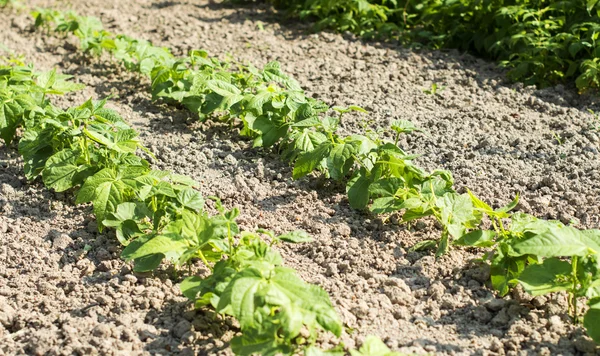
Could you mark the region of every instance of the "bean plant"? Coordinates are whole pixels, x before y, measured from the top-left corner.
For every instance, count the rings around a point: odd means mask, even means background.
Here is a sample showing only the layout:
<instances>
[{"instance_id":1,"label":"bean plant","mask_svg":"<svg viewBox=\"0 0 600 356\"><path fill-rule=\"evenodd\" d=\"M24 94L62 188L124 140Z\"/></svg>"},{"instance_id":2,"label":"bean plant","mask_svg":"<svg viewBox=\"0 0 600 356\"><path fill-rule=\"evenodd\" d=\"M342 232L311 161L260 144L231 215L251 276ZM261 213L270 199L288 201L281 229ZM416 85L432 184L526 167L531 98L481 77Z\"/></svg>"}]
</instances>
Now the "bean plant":
<instances>
[{"instance_id":1,"label":"bean plant","mask_svg":"<svg viewBox=\"0 0 600 356\"><path fill-rule=\"evenodd\" d=\"M391 0L267 0L272 4L286 10L289 15L303 19L314 19L317 30L326 28L341 31L349 31L367 38L375 37L398 40L403 44L414 47L427 46L435 48L454 48L468 51L498 61L500 65L509 69L508 77L513 80L543 86L566 81L574 81L579 90L598 89L600 85L600 46L597 39L600 34L600 8L597 0L568 0L562 1L540 0L429 0L423 1ZM248 0L233 0L233 2L243 2Z\"/></svg>"},{"instance_id":2,"label":"bean plant","mask_svg":"<svg viewBox=\"0 0 600 356\"><path fill-rule=\"evenodd\" d=\"M164 48L154 47L147 42L107 33L99 25L88 40L89 31L76 31L78 27L69 25L68 29L80 38L84 50L94 51L99 48L111 54L127 68L148 75L151 81L151 91L154 98L182 105L203 120L213 119L240 125L242 135L252 139L255 147L277 147L283 158L293 166L293 178L299 179L314 172L346 184L349 204L356 209L367 209L376 214L398 214L404 223L423 218L435 219L441 227L436 255L441 256L453 245L487 248L486 259L491 267L491 285L504 295L517 284L533 295L562 291L569 293L569 310L577 322L580 318L577 301L585 297L589 306L582 322L592 338L600 342L600 321L596 317L600 304L596 289L600 279L598 275L599 230L581 230L552 221L546 221L521 213L509 213L518 205L518 197L505 207L494 209L470 192L461 194L455 191L451 173L442 169L427 172L413 164L414 157L398 147L399 136L419 130L412 124L401 119L393 123L388 131L393 141L385 140L373 132L362 135L339 135L338 128L346 113L353 111L365 112L360 106L329 107L320 101L307 97L297 81L283 73L279 63L273 61L261 69L219 61L202 50L192 50L187 57L177 58ZM208 265L218 260L209 258L203 251L218 248L228 261L214 265L231 268L230 273L236 273L235 258L237 251L245 249L252 241L244 242L245 237L233 238L238 233L234 228L216 239L229 241L224 245L195 232L194 228L185 229L185 225L166 225L162 231L147 233L124 250L125 257L136 261L136 265L151 269L164 257L181 264L185 262L188 251ZM193 291L201 306L210 305L226 314L242 317L243 309L228 309L221 305L225 291L219 281L190 283L185 288L187 296ZM56 30L65 31L64 22L78 23L80 18L75 14L47 16L41 11L36 14L36 24L49 27L52 22ZM265 286L264 272L258 271L243 284L267 291L273 286ZM299 342L296 332L269 339L269 347L277 348L283 340ZM130 226L120 235L139 234L145 226ZM144 189L152 191L161 181L152 176ZM129 219L115 217L109 222L117 227ZM142 221L152 220L155 227L163 225L147 213ZM305 324L326 328L336 334L336 329L320 323ZM193 224L212 225L211 220L205 217ZM152 241L166 251L154 253ZM266 308L274 307L266 299L258 304ZM284 309L288 302L284 300L275 304ZM240 339L241 345L251 345L253 341ZM103 43L100 47L88 47L87 43ZM134 207L130 206L128 216L136 213ZM277 260L271 260L272 268L278 268ZM173 190L170 198L175 199L178 193ZM493 229L482 229L490 223Z\"/></svg>"},{"instance_id":3,"label":"bean plant","mask_svg":"<svg viewBox=\"0 0 600 356\"><path fill-rule=\"evenodd\" d=\"M63 110L51 104L48 94L62 94L83 88L68 77L54 71L39 73L17 60L7 65L0 65L0 136L7 145L18 138L18 149L23 158L26 177L31 180L40 178L47 187L59 192L73 192L78 204L91 202L99 229L114 228L118 239L124 246L122 258L133 261L135 271L152 271L165 259L179 268L199 259L211 273L206 277L188 277L182 284L182 291L200 307L210 306L220 313L234 317L239 321L241 334L231 341L232 350L238 355L291 355L302 351L309 355L330 354L314 346L321 332L329 332L339 337L344 329L327 293L322 288L302 281L295 270L283 266L281 257L272 246L282 242L300 243L312 240L304 231L297 231L277 236L268 231L241 231L235 220L239 213L237 207L227 211L217 198L214 204L219 213L211 216L204 211L204 199L197 189L198 183L189 177L153 169L140 154L152 155L138 140L138 134L115 111L105 108L106 100L97 101L89 100L78 106ZM378 342L368 337L363 348Z\"/></svg>"}]
</instances>

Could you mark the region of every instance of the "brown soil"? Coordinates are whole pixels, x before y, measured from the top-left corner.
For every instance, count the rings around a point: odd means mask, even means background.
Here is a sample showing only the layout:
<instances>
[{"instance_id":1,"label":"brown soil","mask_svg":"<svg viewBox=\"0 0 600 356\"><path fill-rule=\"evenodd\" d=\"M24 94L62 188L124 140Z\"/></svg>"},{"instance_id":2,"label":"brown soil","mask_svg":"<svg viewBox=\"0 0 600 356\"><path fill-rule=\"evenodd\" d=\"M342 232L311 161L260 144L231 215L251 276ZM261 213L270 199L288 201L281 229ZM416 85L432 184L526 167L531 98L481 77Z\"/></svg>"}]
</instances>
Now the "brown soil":
<instances>
[{"instance_id":1,"label":"brown soil","mask_svg":"<svg viewBox=\"0 0 600 356\"><path fill-rule=\"evenodd\" d=\"M275 153L254 149L235 132L215 124L197 124L188 112L150 101L146 81L123 71L109 60L91 60L77 53L76 42L33 32L27 12L0 11L0 43L42 70L56 68L88 86L84 91L55 100L63 108L89 98L117 94L110 104L141 132L144 143L157 155L156 167L189 175L202 182L202 194L220 196L227 205L241 208L240 225L245 228L267 228L280 232L301 228L311 232L314 243L280 247L286 264L297 269L305 280L325 287L350 331L341 340L348 346L359 345L367 334L379 335L391 348L408 353L462 354L564 354L595 353L595 345L567 316L563 295L531 298L517 290L502 300L486 285L490 272L477 262L483 251L456 248L437 261L431 252L409 252L410 247L423 239L439 237L439 230L428 220L409 227L398 224L395 216L384 219L350 209L342 187L317 178L291 181L291 170ZM291 22L259 5L233 6L206 0L190 1L30 1L34 5L77 10L80 14L99 16L110 31L146 39L182 54L192 48L204 48L220 58L230 57L259 66L275 59L313 95L333 105L357 104L371 110L368 116L348 116L342 130L359 133L365 124L374 129L385 127L395 118L409 119L428 132L405 137L401 143L408 152L423 154L418 163L429 169L451 169L459 187L467 186L494 206L506 203L519 191L523 197L518 210L591 228L599 226L600 195L599 124L586 109L600 110L597 99L577 95L573 89L560 86L542 90L508 83L495 65L455 51L414 51L387 44L360 41L351 36L327 33L310 34L308 25ZM72 196L49 191L39 182L27 182L22 173L22 162L14 145L0 145L0 354L229 354L228 342L237 330L233 322L208 311L194 311L179 291L180 277L168 266L153 274L134 274L119 257L121 248L111 232L99 234L89 206L74 206ZM423 93L433 82L448 86L436 96ZM326 346L337 340L322 340Z\"/></svg>"}]
</instances>

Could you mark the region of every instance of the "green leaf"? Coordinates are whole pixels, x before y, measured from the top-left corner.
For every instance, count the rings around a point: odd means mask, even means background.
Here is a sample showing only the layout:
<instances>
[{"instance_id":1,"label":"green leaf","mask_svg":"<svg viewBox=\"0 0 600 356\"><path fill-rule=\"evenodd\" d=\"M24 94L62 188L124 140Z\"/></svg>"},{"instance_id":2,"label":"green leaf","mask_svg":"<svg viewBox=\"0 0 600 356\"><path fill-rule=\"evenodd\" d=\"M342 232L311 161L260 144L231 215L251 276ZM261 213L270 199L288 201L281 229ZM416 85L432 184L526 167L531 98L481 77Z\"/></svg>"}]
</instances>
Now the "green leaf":
<instances>
[{"instance_id":1,"label":"green leaf","mask_svg":"<svg viewBox=\"0 0 600 356\"><path fill-rule=\"evenodd\" d=\"M115 228L117 237L121 244L127 245L131 239L143 235L142 230L138 224L138 222L147 217L151 217L153 215L143 202L126 202L118 205L116 211L108 215L106 220L102 221L102 225ZM144 224L143 227L147 227Z\"/></svg>"},{"instance_id":2,"label":"green leaf","mask_svg":"<svg viewBox=\"0 0 600 356\"><path fill-rule=\"evenodd\" d=\"M187 249L188 245L187 241L182 237L175 233L162 233L164 234L152 235L147 235L133 240L122 252L121 257L127 260L137 260L141 258L147 258L154 255L161 255L170 259L175 260Z\"/></svg>"},{"instance_id":3,"label":"green leaf","mask_svg":"<svg viewBox=\"0 0 600 356\"><path fill-rule=\"evenodd\" d=\"M235 104L245 98L241 95L241 91L235 86L231 84L221 80L209 80L206 87L223 98L222 103L220 107L224 109L228 109Z\"/></svg>"},{"instance_id":4,"label":"green leaf","mask_svg":"<svg viewBox=\"0 0 600 356\"><path fill-rule=\"evenodd\" d=\"M589 240L578 229L571 227L559 227L551 226L548 230L525 239L520 240L511 246L515 256L530 254L542 257L579 256L584 256L590 253Z\"/></svg>"},{"instance_id":5,"label":"green leaf","mask_svg":"<svg viewBox=\"0 0 600 356\"><path fill-rule=\"evenodd\" d=\"M354 155L356 151L355 146L351 143L345 143L341 144L334 145L327 159L327 167L330 175L332 179L337 180L341 180L347 174L354 163Z\"/></svg>"},{"instance_id":6,"label":"green leaf","mask_svg":"<svg viewBox=\"0 0 600 356\"><path fill-rule=\"evenodd\" d=\"M43 181L46 186L53 189L58 192L61 192L71 188L75 185L74 180L75 175L78 173L79 169L77 162L82 153L78 150L65 149L56 153L48 159L42 172Z\"/></svg>"},{"instance_id":7,"label":"green leaf","mask_svg":"<svg viewBox=\"0 0 600 356\"><path fill-rule=\"evenodd\" d=\"M371 205L370 210L376 214L380 214L392 212L396 211L401 210L403 206L403 202L399 199L395 197L384 197L382 198L378 198L373 200L373 204Z\"/></svg>"},{"instance_id":8,"label":"green leaf","mask_svg":"<svg viewBox=\"0 0 600 356\"><path fill-rule=\"evenodd\" d=\"M275 93L267 89L263 90L259 91L256 95L252 96L247 105L247 109L254 110L257 115L263 115L263 105L271 100L271 99Z\"/></svg>"},{"instance_id":9,"label":"green leaf","mask_svg":"<svg viewBox=\"0 0 600 356\"><path fill-rule=\"evenodd\" d=\"M146 272L151 271L157 268L160 264L164 258L164 254L155 254L153 255L149 255L138 258L134 260L134 265L133 272Z\"/></svg>"},{"instance_id":10,"label":"green leaf","mask_svg":"<svg viewBox=\"0 0 600 356\"><path fill-rule=\"evenodd\" d=\"M181 204L183 206L190 209L197 211L201 211L204 206L204 200L201 194L197 191L191 188L186 188L177 192L177 199Z\"/></svg>"},{"instance_id":11,"label":"green leaf","mask_svg":"<svg viewBox=\"0 0 600 356\"><path fill-rule=\"evenodd\" d=\"M295 148L302 153L312 151L322 143L326 141L326 136L321 133L304 129L296 138L294 144Z\"/></svg>"},{"instance_id":12,"label":"green leaf","mask_svg":"<svg viewBox=\"0 0 600 356\"><path fill-rule=\"evenodd\" d=\"M108 214L116 211L118 205L126 201L127 197L127 186L121 179L122 177L112 169L106 168L87 179L77 195L76 204L79 204L92 201L94 208L94 212L98 222L104 221ZM100 223L99 228L103 225Z\"/></svg>"},{"instance_id":13,"label":"green leaf","mask_svg":"<svg viewBox=\"0 0 600 356\"><path fill-rule=\"evenodd\" d=\"M295 230L297 231L290 232L277 236L277 239L282 241L294 243L300 243L311 242L312 238L305 231L301 230Z\"/></svg>"},{"instance_id":14,"label":"green leaf","mask_svg":"<svg viewBox=\"0 0 600 356\"><path fill-rule=\"evenodd\" d=\"M412 122L405 120L397 120L391 123L391 129L397 133L410 133L416 131L421 131L423 130L415 126Z\"/></svg>"},{"instance_id":15,"label":"green leaf","mask_svg":"<svg viewBox=\"0 0 600 356\"><path fill-rule=\"evenodd\" d=\"M17 129L22 122L23 117L24 113L24 109L23 102L15 98L16 99L10 99L7 101L0 101L0 137L5 141L7 145L11 142L15 134Z\"/></svg>"},{"instance_id":16,"label":"green leaf","mask_svg":"<svg viewBox=\"0 0 600 356\"><path fill-rule=\"evenodd\" d=\"M496 232L488 230L474 230L462 236L453 243L456 245L463 246L486 247L492 247L495 243Z\"/></svg>"},{"instance_id":17,"label":"green leaf","mask_svg":"<svg viewBox=\"0 0 600 356\"><path fill-rule=\"evenodd\" d=\"M201 290L201 284L203 280L201 277L197 276L186 277L180 284L180 289L183 295L189 299L193 301L195 300Z\"/></svg>"},{"instance_id":18,"label":"green leaf","mask_svg":"<svg viewBox=\"0 0 600 356\"><path fill-rule=\"evenodd\" d=\"M266 116L259 116L254 122L251 128L258 131L262 134L254 140L254 147L269 147L273 145L283 137L285 136L288 131L288 125L282 125L278 126Z\"/></svg>"},{"instance_id":19,"label":"green leaf","mask_svg":"<svg viewBox=\"0 0 600 356\"><path fill-rule=\"evenodd\" d=\"M328 156L332 148L332 144L329 142L324 142L318 146L315 150L302 154L298 159L295 164L293 172L293 178L298 179L310 173L316 169L320 165L324 158Z\"/></svg>"},{"instance_id":20,"label":"green leaf","mask_svg":"<svg viewBox=\"0 0 600 356\"><path fill-rule=\"evenodd\" d=\"M291 345L279 343L275 336L276 330L272 330L271 332L259 332L254 329L245 332L240 336L234 337L231 341L231 349L235 355L246 356L258 355L267 356L292 355Z\"/></svg>"},{"instance_id":21,"label":"green leaf","mask_svg":"<svg viewBox=\"0 0 600 356\"><path fill-rule=\"evenodd\" d=\"M588 302L589 308L584 317L583 324L588 334L596 343L600 343L600 298L594 298Z\"/></svg>"},{"instance_id":22,"label":"green leaf","mask_svg":"<svg viewBox=\"0 0 600 356\"><path fill-rule=\"evenodd\" d=\"M259 271L253 268L249 268L239 272L235 278L230 282L222 294L216 309L217 312L221 312L230 311L231 315L239 321L242 329L255 327L254 316L256 307L256 292L263 286L265 282Z\"/></svg>"},{"instance_id":23,"label":"green leaf","mask_svg":"<svg viewBox=\"0 0 600 356\"><path fill-rule=\"evenodd\" d=\"M370 195L369 191L369 187L371 183L370 179L366 177L361 175L349 181L347 187L347 192L350 205L353 209L364 209L367 205L369 201Z\"/></svg>"},{"instance_id":24,"label":"green leaf","mask_svg":"<svg viewBox=\"0 0 600 356\"><path fill-rule=\"evenodd\" d=\"M462 236L467 228L475 228L481 220L481 213L475 210L471 199L469 195L465 194L460 195L455 193L446 193L441 199L437 199L436 204L441 212L441 223L446 227L449 234L456 239Z\"/></svg>"},{"instance_id":25,"label":"green leaf","mask_svg":"<svg viewBox=\"0 0 600 356\"><path fill-rule=\"evenodd\" d=\"M519 199L519 194L517 193L515 197L510 203L505 206L495 210L496 213L507 213L512 210L518 205Z\"/></svg>"},{"instance_id":26,"label":"green leaf","mask_svg":"<svg viewBox=\"0 0 600 356\"><path fill-rule=\"evenodd\" d=\"M439 243L435 240L426 240L419 242L412 246L409 250L410 251L423 251L435 249L438 244Z\"/></svg>"},{"instance_id":27,"label":"green leaf","mask_svg":"<svg viewBox=\"0 0 600 356\"><path fill-rule=\"evenodd\" d=\"M561 291L566 291L573 287L573 283L571 277L572 268L569 262L559 260L558 258L546 258L542 264L536 264L527 266L519 276L518 279L521 284L528 293L535 296Z\"/></svg>"},{"instance_id":28,"label":"green leaf","mask_svg":"<svg viewBox=\"0 0 600 356\"><path fill-rule=\"evenodd\" d=\"M353 356L400 356L400 354L396 352L392 352L378 337L370 335L366 337L365 341L364 341L359 350L350 350L350 354Z\"/></svg>"}]
</instances>

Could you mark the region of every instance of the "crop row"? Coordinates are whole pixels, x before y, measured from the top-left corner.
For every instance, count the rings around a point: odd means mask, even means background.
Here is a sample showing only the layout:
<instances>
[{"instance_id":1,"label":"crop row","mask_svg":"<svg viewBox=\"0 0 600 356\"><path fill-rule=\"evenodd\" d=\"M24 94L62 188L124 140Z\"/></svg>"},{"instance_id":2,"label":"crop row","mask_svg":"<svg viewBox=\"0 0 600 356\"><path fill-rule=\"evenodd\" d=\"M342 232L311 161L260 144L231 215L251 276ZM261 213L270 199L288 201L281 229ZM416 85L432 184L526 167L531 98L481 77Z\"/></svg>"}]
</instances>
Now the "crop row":
<instances>
[{"instance_id":1,"label":"crop row","mask_svg":"<svg viewBox=\"0 0 600 356\"><path fill-rule=\"evenodd\" d=\"M403 44L417 47L422 46L454 48L468 51L499 61L500 65L509 69L508 75L510 79L543 86L567 80L575 81L577 88L582 91L592 88L600 89L600 45L597 40L600 33L600 6L597 0L534 1L526 0L472 0L450 1L428 0L423 1L393 0L268 0L266 1L286 10L290 16L315 20L317 29L327 28L339 31L349 31L364 37L375 37L399 40ZM230 0L234 2L248 2L248 0Z\"/></svg>"},{"instance_id":2,"label":"crop row","mask_svg":"<svg viewBox=\"0 0 600 356\"><path fill-rule=\"evenodd\" d=\"M194 301L197 307L211 306L218 312L238 319L242 334L231 341L232 350L239 355L259 354L292 354L302 348L308 356L325 354L314 346L320 331L328 331L339 337L342 332L342 324L325 291L319 287L303 282L293 269L282 267L282 258L271 246L281 242L308 242L310 238L304 231L298 231L276 236L272 232L261 230L255 232L241 231L235 221L239 209L226 210L216 198L212 198L218 214L211 216L203 211L204 199L194 187L199 184L189 177L152 169L148 161L136 154L141 151L151 155L139 142L137 133L114 111L104 107L106 100L96 101L89 100L79 106L63 110L52 105L47 96L51 94L62 94L80 89L81 85L68 81L69 77L55 72L36 73L31 67L13 60L10 64L0 66L0 136L8 146L20 131L18 150L23 157L25 176L31 180L40 177L46 186L58 192L76 192L76 204L91 202L100 230L106 227L114 228L119 241L125 246L121 257L134 262L136 271L152 270L166 257L177 266L189 265L194 260L201 260L212 273L207 277L190 276L181 283L182 293ZM369 337L360 351L352 350L355 355L367 355L370 351L390 352L379 339Z\"/></svg>"},{"instance_id":3,"label":"crop row","mask_svg":"<svg viewBox=\"0 0 600 356\"><path fill-rule=\"evenodd\" d=\"M359 107L329 108L324 103L307 97L296 81L281 72L279 64L271 63L261 70L248 66L231 66L207 55L205 51L193 50L187 57L177 58L166 49L153 46L149 43L105 31L98 19L42 9L35 13L37 26L51 26L57 31L73 33L80 39L83 50L98 54L108 52L127 68L149 76L153 98L182 105L203 120L212 118L242 124L241 134L251 138L258 147L278 145L284 159L294 165L293 178L302 177L316 170L335 180L346 182L349 202L356 209L368 208L375 213L401 213L404 222L431 216L442 226L441 237L437 243L437 256L445 253L451 244L489 248L484 258L491 264L491 285L504 295L519 282L526 291L534 295L563 291L568 292L570 312L575 320L579 320L580 310L576 302L583 297L587 298L589 307L582 321L593 340L600 341L600 322L597 317L600 312L600 273L598 255L600 248L600 230L580 230L556 221L547 221L522 213L509 213L517 205L518 197L504 207L494 209L471 193L459 194L453 188L453 181L449 172L438 170L428 173L412 164L413 157L397 147L398 135L416 130L408 121L396 121L390 129L396 134L396 142L387 142L374 134L342 136L336 132L344 113L353 110L363 111ZM169 246L162 246L165 257L170 255ZM141 245L153 242L149 239L140 241ZM488 221L492 229L482 228Z\"/></svg>"}]
</instances>

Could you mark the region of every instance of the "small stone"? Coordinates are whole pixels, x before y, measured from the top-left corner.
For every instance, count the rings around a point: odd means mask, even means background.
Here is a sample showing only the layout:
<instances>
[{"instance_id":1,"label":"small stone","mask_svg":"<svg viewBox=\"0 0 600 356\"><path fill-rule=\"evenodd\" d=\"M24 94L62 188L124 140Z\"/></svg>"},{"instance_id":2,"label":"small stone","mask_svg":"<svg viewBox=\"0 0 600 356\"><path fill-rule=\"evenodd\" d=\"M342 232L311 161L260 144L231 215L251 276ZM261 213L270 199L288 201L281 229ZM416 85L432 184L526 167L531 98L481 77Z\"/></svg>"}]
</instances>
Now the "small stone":
<instances>
[{"instance_id":1,"label":"small stone","mask_svg":"<svg viewBox=\"0 0 600 356\"><path fill-rule=\"evenodd\" d=\"M110 335L111 333L111 329L109 325L103 324L99 324L92 330L92 334L97 337L106 337Z\"/></svg>"},{"instance_id":2,"label":"small stone","mask_svg":"<svg viewBox=\"0 0 600 356\"><path fill-rule=\"evenodd\" d=\"M111 267L111 261L102 261L98 266L98 271L102 272L106 272L110 271Z\"/></svg>"},{"instance_id":3,"label":"small stone","mask_svg":"<svg viewBox=\"0 0 600 356\"><path fill-rule=\"evenodd\" d=\"M10 328L13 323L14 318L16 314L15 310L7 303L5 298L1 297L0 298L0 324L7 328Z\"/></svg>"},{"instance_id":4,"label":"small stone","mask_svg":"<svg viewBox=\"0 0 600 356\"><path fill-rule=\"evenodd\" d=\"M369 308L368 304L364 301L359 301L358 305L357 306L352 308L351 311L355 316L362 319L363 318L367 317L369 313Z\"/></svg>"},{"instance_id":5,"label":"small stone","mask_svg":"<svg viewBox=\"0 0 600 356\"><path fill-rule=\"evenodd\" d=\"M155 327L151 325L145 325L140 329L138 330L138 334L140 338L141 341L145 341L149 339L155 339L158 335L158 333Z\"/></svg>"},{"instance_id":6,"label":"small stone","mask_svg":"<svg viewBox=\"0 0 600 356\"><path fill-rule=\"evenodd\" d=\"M351 232L352 232L350 226L344 223L341 224L336 227L336 231L340 236L344 236L345 237L350 236Z\"/></svg>"},{"instance_id":7,"label":"small stone","mask_svg":"<svg viewBox=\"0 0 600 356\"><path fill-rule=\"evenodd\" d=\"M440 282L436 282L430 286L428 290L428 293L433 300L441 300L443 297L446 289L444 285Z\"/></svg>"},{"instance_id":8,"label":"small stone","mask_svg":"<svg viewBox=\"0 0 600 356\"><path fill-rule=\"evenodd\" d=\"M336 264L334 263L330 263L327 268L326 273L327 276L331 276L339 274L338 273L338 268Z\"/></svg>"},{"instance_id":9,"label":"small stone","mask_svg":"<svg viewBox=\"0 0 600 356\"><path fill-rule=\"evenodd\" d=\"M483 306L479 306L474 309L473 314L474 318L482 323L488 323L492 318L493 317L491 313Z\"/></svg>"},{"instance_id":10,"label":"small stone","mask_svg":"<svg viewBox=\"0 0 600 356\"><path fill-rule=\"evenodd\" d=\"M565 331L565 327L564 323L561 318L557 315L554 315L549 318L547 325L550 331L553 331L559 334L563 334Z\"/></svg>"},{"instance_id":11,"label":"small stone","mask_svg":"<svg viewBox=\"0 0 600 356\"><path fill-rule=\"evenodd\" d=\"M188 331L181 336L181 341L185 344L191 344L193 343L195 339L195 335L193 331Z\"/></svg>"},{"instance_id":12,"label":"small stone","mask_svg":"<svg viewBox=\"0 0 600 356\"><path fill-rule=\"evenodd\" d=\"M548 299L544 296L536 296L536 297L532 299L532 303L535 307L539 308L545 306L548 301Z\"/></svg>"},{"instance_id":13,"label":"small stone","mask_svg":"<svg viewBox=\"0 0 600 356\"><path fill-rule=\"evenodd\" d=\"M491 320L491 324L495 326L500 326L500 327L504 326L508 324L510 320L509 316L507 314L506 309L503 309Z\"/></svg>"},{"instance_id":14,"label":"small stone","mask_svg":"<svg viewBox=\"0 0 600 356\"><path fill-rule=\"evenodd\" d=\"M11 197L15 195L16 193L15 189L10 185L5 183L2 183L0 186L0 194L2 194L6 196L7 197Z\"/></svg>"},{"instance_id":15,"label":"small stone","mask_svg":"<svg viewBox=\"0 0 600 356\"><path fill-rule=\"evenodd\" d=\"M496 312L500 311L505 305L506 303L506 301L502 299L493 299L488 302L485 305L486 308L491 311Z\"/></svg>"},{"instance_id":16,"label":"small stone","mask_svg":"<svg viewBox=\"0 0 600 356\"><path fill-rule=\"evenodd\" d=\"M581 352L586 353L594 353L596 349L596 345L593 340L589 338L584 336L579 336L581 337L576 338L573 343L576 349Z\"/></svg>"},{"instance_id":17,"label":"small stone","mask_svg":"<svg viewBox=\"0 0 600 356\"><path fill-rule=\"evenodd\" d=\"M53 247L57 249L62 250L66 249L73 241L69 235L62 233L64 234L61 234L53 240L52 245Z\"/></svg>"},{"instance_id":18,"label":"small stone","mask_svg":"<svg viewBox=\"0 0 600 356\"><path fill-rule=\"evenodd\" d=\"M177 323L173 329L173 333L175 337L181 338L188 332L191 330L192 325L189 321L185 320L183 320L178 323Z\"/></svg>"},{"instance_id":19,"label":"small stone","mask_svg":"<svg viewBox=\"0 0 600 356\"><path fill-rule=\"evenodd\" d=\"M237 165L237 159L233 156L230 154L229 154L224 158L224 162L230 165Z\"/></svg>"},{"instance_id":20,"label":"small stone","mask_svg":"<svg viewBox=\"0 0 600 356\"><path fill-rule=\"evenodd\" d=\"M111 298L105 295L101 295L97 297L96 300L100 305L107 305L111 304Z\"/></svg>"},{"instance_id":21,"label":"small stone","mask_svg":"<svg viewBox=\"0 0 600 356\"><path fill-rule=\"evenodd\" d=\"M135 275L129 274L127 274L122 277L123 280L128 282L132 284L135 284L138 280L138 279Z\"/></svg>"}]
</instances>

